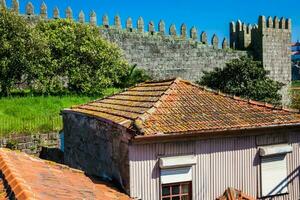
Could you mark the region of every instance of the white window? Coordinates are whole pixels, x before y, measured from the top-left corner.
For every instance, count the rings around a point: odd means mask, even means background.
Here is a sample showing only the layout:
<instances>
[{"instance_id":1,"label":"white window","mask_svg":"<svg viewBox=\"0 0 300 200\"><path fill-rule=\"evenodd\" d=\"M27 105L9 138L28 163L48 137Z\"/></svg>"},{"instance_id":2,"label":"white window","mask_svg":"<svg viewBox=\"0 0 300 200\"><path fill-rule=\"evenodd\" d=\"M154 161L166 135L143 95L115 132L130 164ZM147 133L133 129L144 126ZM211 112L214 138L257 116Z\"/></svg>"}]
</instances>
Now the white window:
<instances>
[{"instance_id":1,"label":"white window","mask_svg":"<svg viewBox=\"0 0 300 200\"><path fill-rule=\"evenodd\" d=\"M183 168L179 168L165 169L161 169L161 184L175 183L184 182L192 181L192 168L190 167L187 167Z\"/></svg>"},{"instance_id":2,"label":"white window","mask_svg":"<svg viewBox=\"0 0 300 200\"><path fill-rule=\"evenodd\" d=\"M192 165L196 164L196 157L192 155L188 156L182 156L166 157L160 158L159 164L161 169L160 171L161 191L161 200L190 200L192 199Z\"/></svg>"},{"instance_id":3,"label":"white window","mask_svg":"<svg viewBox=\"0 0 300 200\"><path fill-rule=\"evenodd\" d=\"M274 145L260 148L261 164L261 188L263 197L287 193L288 192L287 187L288 183L287 176L287 167L286 154L292 151L292 147L288 145Z\"/></svg>"}]
</instances>

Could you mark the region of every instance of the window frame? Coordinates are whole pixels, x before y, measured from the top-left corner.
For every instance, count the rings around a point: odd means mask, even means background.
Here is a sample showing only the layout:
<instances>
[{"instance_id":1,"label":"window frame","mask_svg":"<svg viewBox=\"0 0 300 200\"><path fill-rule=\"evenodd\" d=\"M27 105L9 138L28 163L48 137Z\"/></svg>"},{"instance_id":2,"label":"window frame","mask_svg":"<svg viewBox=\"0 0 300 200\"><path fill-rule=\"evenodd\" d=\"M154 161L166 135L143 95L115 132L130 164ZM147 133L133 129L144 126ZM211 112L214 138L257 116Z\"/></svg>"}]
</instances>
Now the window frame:
<instances>
[{"instance_id":1,"label":"window frame","mask_svg":"<svg viewBox=\"0 0 300 200\"><path fill-rule=\"evenodd\" d=\"M186 182L181 182L173 183L161 184L161 195L160 200L163 200L165 198L170 198L170 200L172 200L173 197L179 197L179 200L181 200L181 197L186 196L188 196L188 200L192 200L192 181L188 181ZM173 196L172 191L171 187L175 185L179 185L179 193L174 195ZM167 187L166 186L170 187L170 194L168 195L163 196L162 191L163 191L163 187ZM182 191L182 185L188 185L189 190L188 193L181 193Z\"/></svg>"}]
</instances>

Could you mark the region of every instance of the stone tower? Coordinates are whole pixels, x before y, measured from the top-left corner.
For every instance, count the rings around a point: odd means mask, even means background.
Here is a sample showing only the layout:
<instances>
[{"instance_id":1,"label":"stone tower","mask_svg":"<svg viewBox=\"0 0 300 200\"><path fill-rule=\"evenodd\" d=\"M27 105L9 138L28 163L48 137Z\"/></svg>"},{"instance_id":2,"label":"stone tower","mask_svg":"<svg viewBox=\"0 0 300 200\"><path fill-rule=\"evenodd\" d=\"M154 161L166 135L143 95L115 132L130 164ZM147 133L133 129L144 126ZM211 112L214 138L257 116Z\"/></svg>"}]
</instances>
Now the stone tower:
<instances>
[{"instance_id":1,"label":"stone tower","mask_svg":"<svg viewBox=\"0 0 300 200\"><path fill-rule=\"evenodd\" d=\"M280 20L276 17L273 18L271 17L260 16L258 20L258 25L251 26L246 24L239 21L236 24L233 22L230 23L230 46L235 49L242 50L246 50L250 51L253 55L255 59L262 61L264 68L269 71L269 77L277 81L284 83L285 85L281 92L283 96L283 104L289 104L288 89L289 85L291 81L291 52L290 48L291 40L291 19L280 18Z\"/></svg>"}]
</instances>

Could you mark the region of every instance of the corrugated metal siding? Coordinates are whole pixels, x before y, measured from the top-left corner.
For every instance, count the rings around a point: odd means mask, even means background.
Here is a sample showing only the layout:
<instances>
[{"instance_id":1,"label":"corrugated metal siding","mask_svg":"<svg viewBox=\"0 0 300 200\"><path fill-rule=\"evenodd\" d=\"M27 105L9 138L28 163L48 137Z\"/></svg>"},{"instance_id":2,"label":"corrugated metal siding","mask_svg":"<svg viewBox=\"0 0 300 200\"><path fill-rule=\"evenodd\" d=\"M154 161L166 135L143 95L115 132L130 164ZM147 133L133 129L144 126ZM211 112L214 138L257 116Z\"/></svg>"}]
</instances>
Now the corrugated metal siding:
<instances>
[{"instance_id":1,"label":"corrugated metal siding","mask_svg":"<svg viewBox=\"0 0 300 200\"><path fill-rule=\"evenodd\" d=\"M246 193L255 197L260 195L260 160L257 151L257 145L261 139L263 143L274 143L274 141L281 141L281 139L276 139L277 136L258 138L254 136L248 137L228 138L218 139L200 140L191 142L169 143L162 143L130 146L129 150L130 168L130 178L131 196L139 198L143 200L158 200L160 195L159 171L158 160L160 156L166 156L192 154L197 155L197 164L193 166L193 200L205 200L214 199L222 194L227 187L233 187L241 190ZM300 136L296 133L290 133L287 140L293 145L293 152L287 156L288 164L288 173L292 176L289 178L290 182L288 188L290 194L277 197L271 199L275 200L297 200L299 197L299 174L300 155L299 146Z\"/></svg>"}]
</instances>

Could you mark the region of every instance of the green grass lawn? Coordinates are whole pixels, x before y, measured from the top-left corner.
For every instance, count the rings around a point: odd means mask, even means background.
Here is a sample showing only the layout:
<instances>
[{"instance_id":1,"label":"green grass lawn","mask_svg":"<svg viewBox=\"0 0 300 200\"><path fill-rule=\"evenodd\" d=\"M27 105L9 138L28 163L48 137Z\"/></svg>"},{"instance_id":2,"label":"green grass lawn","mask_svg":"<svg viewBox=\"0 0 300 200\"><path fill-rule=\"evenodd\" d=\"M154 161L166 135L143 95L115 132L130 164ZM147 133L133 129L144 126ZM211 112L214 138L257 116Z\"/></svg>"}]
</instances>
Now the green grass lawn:
<instances>
[{"instance_id":1,"label":"green grass lawn","mask_svg":"<svg viewBox=\"0 0 300 200\"><path fill-rule=\"evenodd\" d=\"M115 88L105 89L103 96L96 97L80 96L73 95L67 96L56 96L20 97L14 97L0 98L0 135L14 134L23 133L33 133L53 131L57 131L61 129L62 125L61 117L59 114L62 109L70 107L70 106L85 103L92 100L100 98L110 95L119 91L120 90Z\"/></svg>"}]
</instances>

